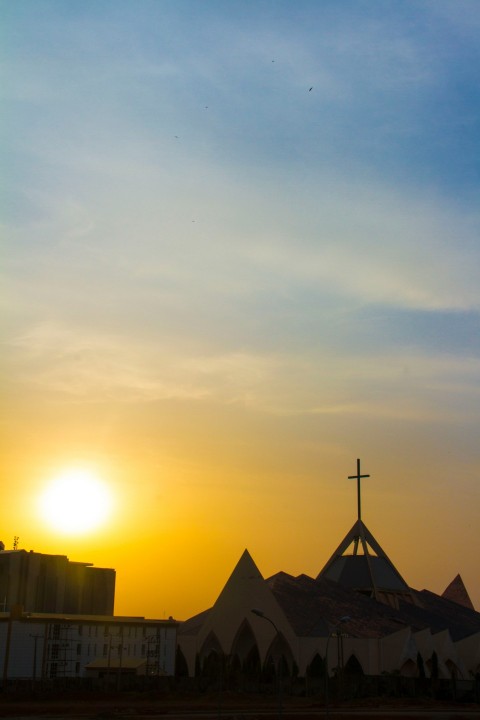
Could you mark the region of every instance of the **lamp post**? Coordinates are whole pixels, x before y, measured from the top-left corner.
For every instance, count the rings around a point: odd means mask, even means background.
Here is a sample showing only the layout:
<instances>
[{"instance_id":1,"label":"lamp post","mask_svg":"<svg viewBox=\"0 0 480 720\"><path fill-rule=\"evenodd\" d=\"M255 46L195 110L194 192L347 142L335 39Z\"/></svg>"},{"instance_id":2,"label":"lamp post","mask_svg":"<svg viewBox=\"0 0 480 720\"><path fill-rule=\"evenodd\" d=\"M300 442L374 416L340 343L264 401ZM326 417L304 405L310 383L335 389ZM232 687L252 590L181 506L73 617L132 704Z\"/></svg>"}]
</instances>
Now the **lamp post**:
<instances>
[{"instance_id":1,"label":"lamp post","mask_svg":"<svg viewBox=\"0 0 480 720\"><path fill-rule=\"evenodd\" d=\"M325 715L328 719L329 715L329 677L328 654L329 646L331 637L339 637L340 627L342 624L347 622L351 619L350 616L342 616L337 622L334 627L334 631L329 631L327 639L326 649L325 656Z\"/></svg>"},{"instance_id":2,"label":"lamp post","mask_svg":"<svg viewBox=\"0 0 480 720\"><path fill-rule=\"evenodd\" d=\"M34 639L34 651L33 655L32 678L32 688L33 690L36 680L37 657L37 643L39 639L43 639L44 637L43 635L35 634L30 634L30 637Z\"/></svg>"},{"instance_id":3,"label":"lamp post","mask_svg":"<svg viewBox=\"0 0 480 720\"><path fill-rule=\"evenodd\" d=\"M120 691L121 687L122 679L122 672L123 650L125 649L123 645L123 626L121 629L120 641L118 645L118 657L119 663L117 673L117 691Z\"/></svg>"},{"instance_id":4,"label":"lamp post","mask_svg":"<svg viewBox=\"0 0 480 720\"><path fill-rule=\"evenodd\" d=\"M282 697L282 656L280 652L278 667L278 676L277 680L278 684L278 716L280 720L282 717L283 706ZM276 625L272 619L265 614L262 610L257 608L252 608L252 613L265 620L270 623L273 627L275 631L277 640L281 637L278 629Z\"/></svg>"},{"instance_id":5,"label":"lamp post","mask_svg":"<svg viewBox=\"0 0 480 720\"><path fill-rule=\"evenodd\" d=\"M107 671L105 677L105 689L108 690L109 688L110 677L111 665L111 659L112 641L113 637L108 630L108 642L107 665Z\"/></svg>"}]
</instances>

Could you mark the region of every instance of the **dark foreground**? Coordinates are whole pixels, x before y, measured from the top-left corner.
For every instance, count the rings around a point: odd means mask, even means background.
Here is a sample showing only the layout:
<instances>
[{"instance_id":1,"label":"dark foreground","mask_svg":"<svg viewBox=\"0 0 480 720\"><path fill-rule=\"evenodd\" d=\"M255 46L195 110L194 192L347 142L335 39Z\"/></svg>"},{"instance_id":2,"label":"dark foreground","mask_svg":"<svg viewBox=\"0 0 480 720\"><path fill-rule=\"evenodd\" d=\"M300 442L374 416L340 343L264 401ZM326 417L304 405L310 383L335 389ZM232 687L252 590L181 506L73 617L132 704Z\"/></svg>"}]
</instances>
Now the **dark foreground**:
<instances>
[{"instance_id":1,"label":"dark foreground","mask_svg":"<svg viewBox=\"0 0 480 720\"><path fill-rule=\"evenodd\" d=\"M88 697L36 699L31 697L21 697L11 698L0 695L0 718L55 720L186 720L192 718L203 720L293 720L297 718L338 720L359 718L381 720L391 719L400 720L469 720L480 719L480 705L476 703L455 704L442 702L396 699L389 701L384 698L372 699L332 705L328 708L321 702L316 702L314 698L285 698L280 706L277 698L253 695L225 694L221 697L213 695L199 695L182 698L177 697L126 695L114 697Z\"/></svg>"}]
</instances>

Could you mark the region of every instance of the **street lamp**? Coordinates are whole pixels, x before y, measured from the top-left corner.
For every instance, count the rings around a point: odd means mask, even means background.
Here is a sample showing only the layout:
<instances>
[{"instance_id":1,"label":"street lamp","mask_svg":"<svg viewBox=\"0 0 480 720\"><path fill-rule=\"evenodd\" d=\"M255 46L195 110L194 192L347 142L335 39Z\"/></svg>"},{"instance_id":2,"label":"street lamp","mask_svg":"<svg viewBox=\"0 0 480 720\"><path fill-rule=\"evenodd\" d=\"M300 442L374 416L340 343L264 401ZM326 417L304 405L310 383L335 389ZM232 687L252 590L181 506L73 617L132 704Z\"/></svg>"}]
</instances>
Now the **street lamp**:
<instances>
[{"instance_id":1,"label":"street lamp","mask_svg":"<svg viewBox=\"0 0 480 720\"><path fill-rule=\"evenodd\" d=\"M278 668L278 716L280 720L282 716L283 707L282 698L282 654L280 653ZM252 608L251 612L261 618L269 622L273 627L276 633L276 638L280 641L280 633L276 625L272 619L265 614L262 610L257 608Z\"/></svg>"},{"instance_id":2,"label":"street lamp","mask_svg":"<svg viewBox=\"0 0 480 720\"><path fill-rule=\"evenodd\" d=\"M123 650L128 649L123 646L123 626L120 629L120 634L113 635L108 632L108 649L107 664L106 683L107 689L110 681L111 663L112 640L116 642L112 647L118 651L118 665L116 671L116 688L118 692L121 688L122 661L123 655Z\"/></svg>"},{"instance_id":3,"label":"street lamp","mask_svg":"<svg viewBox=\"0 0 480 720\"><path fill-rule=\"evenodd\" d=\"M117 691L120 691L121 687L122 679L122 670L123 652L126 648L123 644L123 627L121 627L120 641L117 648L118 650L118 657L119 663L117 673Z\"/></svg>"},{"instance_id":4,"label":"street lamp","mask_svg":"<svg viewBox=\"0 0 480 720\"><path fill-rule=\"evenodd\" d=\"M30 637L34 639L34 651L33 656L32 679L32 690L34 686L36 681L37 654L37 643L39 639L43 639L44 637L43 635L35 634L30 634Z\"/></svg>"},{"instance_id":5,"label":"street lamp","mask_svg":"<svg viewBox=\"0 0 480 720\"><path fill-rule=\"evenodd\" d=\"M329 697L328 693L329 685L329 675L328 656L328 652L330 640L331 637L339 637L340 628L341 624L348 622L351 619L350 616L342 616L337 622L334 627L334 631L329 631L326 647L325 658L325 715L328 719L329 715Z\"/></svg>"}]
</instances>

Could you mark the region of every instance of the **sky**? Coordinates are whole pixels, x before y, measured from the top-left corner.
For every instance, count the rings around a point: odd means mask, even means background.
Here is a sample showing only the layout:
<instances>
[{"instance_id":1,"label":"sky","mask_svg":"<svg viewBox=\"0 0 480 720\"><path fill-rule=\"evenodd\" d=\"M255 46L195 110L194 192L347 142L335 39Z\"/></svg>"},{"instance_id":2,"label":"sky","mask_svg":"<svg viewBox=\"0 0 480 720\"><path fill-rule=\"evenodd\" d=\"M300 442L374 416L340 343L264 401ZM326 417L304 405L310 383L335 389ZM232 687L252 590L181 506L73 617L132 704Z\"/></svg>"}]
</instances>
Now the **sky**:
<instances>
[{"instance_id":1,"label":"sky","mask_svg":"<svg viewBox=\"0 0 480 720\"><path fill-rule=\"evenodd\" d=\"M212 605L246 547L265 577L279 571L316 576L356 520L356 458L362 459L362 519L411 587L441 593L459 572L476 607L480 609L479 553L480 465L480 124L480 4L475 0L87 0L0 0L1 108L2 359L3 387L0 535L6 546L57 554L117 570L115 613L184 619ZM68 533L40 515L39 498L52 481L77 469L100 479L110 494L109 516L93 531ZM77 517L89 513L71 496Z\"/></svg>"}]
</instances>

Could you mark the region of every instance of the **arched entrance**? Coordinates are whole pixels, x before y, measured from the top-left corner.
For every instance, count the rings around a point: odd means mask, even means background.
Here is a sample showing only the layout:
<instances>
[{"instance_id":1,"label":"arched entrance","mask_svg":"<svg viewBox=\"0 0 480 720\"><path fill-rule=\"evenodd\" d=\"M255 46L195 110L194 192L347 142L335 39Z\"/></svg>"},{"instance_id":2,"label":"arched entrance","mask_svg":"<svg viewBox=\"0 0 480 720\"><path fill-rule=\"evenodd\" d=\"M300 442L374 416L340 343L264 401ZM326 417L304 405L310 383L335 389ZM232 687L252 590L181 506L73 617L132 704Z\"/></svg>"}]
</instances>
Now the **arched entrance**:
<instances>
[{"instance_id":1,"label":"arched entrance","mask_svg":"<svg viewBox=\"0 0 480 720\"><path fill-rule=\"evenodd\" d=\"M260 656L256 640L251 627L247 620L244 620L240 626L232 644L228 676L231 688L253 691L257 691L261 672Z\"/></svg>"},{"instance_id":2,"label":"arched entrance","mask_svg":"<svg viewBox=\"0 0 480 720\"><path fill-rule=\"evenodd\" d=\"M221 691L223 689L225 677L225 656L218 639L214 633L210 633L203 644L198 657L198 670L197 675L199 676L201 689L214 688Z\"/></svg>"},{"instance_id":3,"label":"arched entrance","mask_svg":"<svg viewBox=\"0 0 480 720\"><path fill-rule=\"evenodd\" d=\"M344 666L344 674L350 676L355 676L359 677L365 675L361 664L357 658L353 653L347 661Z\"/></svg>"},{"instance_id":4,"label":"arched entrance","mask_svg":"<svg viewBox=\"0 0 480 720\"><path fill-rule=\"evenodd\" d=\"M325 689L325 660L321 657L319 653L316 653L309 665L307 667L305 676L306 694L309 695L323 693Z\"/></svg>"}]
</instances>

